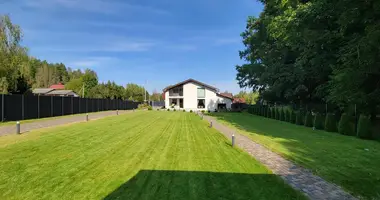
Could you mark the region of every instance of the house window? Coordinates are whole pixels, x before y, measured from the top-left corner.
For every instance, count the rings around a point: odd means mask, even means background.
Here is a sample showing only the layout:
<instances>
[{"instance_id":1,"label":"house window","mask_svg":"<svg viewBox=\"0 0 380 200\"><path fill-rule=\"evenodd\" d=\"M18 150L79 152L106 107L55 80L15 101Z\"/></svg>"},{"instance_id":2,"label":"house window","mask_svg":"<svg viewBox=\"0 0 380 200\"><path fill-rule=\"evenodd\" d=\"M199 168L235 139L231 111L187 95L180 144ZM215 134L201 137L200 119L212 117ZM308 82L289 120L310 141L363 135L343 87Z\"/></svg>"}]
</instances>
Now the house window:
<instances>
[{"instance_id":1,"label":"house window","mask_svg":"<svg viewBox=\"0 0 380 200\"><path fill-rule=\"evenodd\" d=\"M205 108L205 99L198 99L198 101L197 105L198 109L202 109Z\"/></svg>"},{"instance_id":2,"label":"house window","mask_svg":"<svg viewBox=\"0 0 380 200\"><path fill-rule=\"evenodd\" d=\"M198 88L197 91L197 97L200 98L205 98L205 88Z\"/></svg>"}]
</instances>

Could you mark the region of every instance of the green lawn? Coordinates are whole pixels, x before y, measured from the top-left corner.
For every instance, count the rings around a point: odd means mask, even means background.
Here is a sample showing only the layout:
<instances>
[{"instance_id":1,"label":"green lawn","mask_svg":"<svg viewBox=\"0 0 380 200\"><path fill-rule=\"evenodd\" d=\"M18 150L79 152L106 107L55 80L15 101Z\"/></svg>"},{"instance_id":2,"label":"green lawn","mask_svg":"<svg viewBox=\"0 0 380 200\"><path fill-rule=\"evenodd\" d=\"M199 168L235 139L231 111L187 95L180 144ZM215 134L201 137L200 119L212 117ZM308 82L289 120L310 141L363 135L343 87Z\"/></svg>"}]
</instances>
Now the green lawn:
<instances>
[{"instance_id":1,"label":"green lawn","mask_svg":"<svg viewBox=\"0 0 380 200\"><path fill-rule=\"evenodd\" d=\"M233 200L242 199L305 199L300 193L295 191L255 160L241 150L232 148L228 140L215 130L207 127L208 124L193 113L154 111L143 111L125 115L110 117L100 120L35 131L22 135L12 135L0 137L0 199L135 199L229 199Z\"/></svg>"},{"instance_id":2,"label":"green lawn","mask_svg":"<svg viewBox=\"0 0 380 200\"><path fill-rule=\"evenodd\" d=\"M246 113L217 113L213 114L219 121L236 128L242 133L248 136L253 140L286 157L307 168L312 169L314 173L326 179L343 187L348 191L357 196L368 199L380 199L380 143L376 141L371 141L361 140L356 138L323 131L314 131L310 128L295 125Z\"/></svg>"}]
</instances>

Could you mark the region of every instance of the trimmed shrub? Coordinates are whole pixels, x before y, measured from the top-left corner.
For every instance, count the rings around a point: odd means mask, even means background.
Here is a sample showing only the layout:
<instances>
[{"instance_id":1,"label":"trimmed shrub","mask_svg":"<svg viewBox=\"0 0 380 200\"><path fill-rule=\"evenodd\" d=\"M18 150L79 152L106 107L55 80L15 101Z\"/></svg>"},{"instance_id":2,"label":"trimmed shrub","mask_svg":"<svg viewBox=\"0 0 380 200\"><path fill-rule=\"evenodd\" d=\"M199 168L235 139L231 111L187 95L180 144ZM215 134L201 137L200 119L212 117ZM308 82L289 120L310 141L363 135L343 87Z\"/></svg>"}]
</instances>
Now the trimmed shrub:
<instances>
[{"instance_id":1,"label":"trimmed shrub","mask_svg":"<svg viewBox=\"0 0 380 200\"><path fill-rule=\"evenodd\" d=\"M277 109L273 108L271 110L271 117L272 119L276 119L276 111L275 110Z\"/></svg>"},{"instance_id":2,"label":"trimmed shrub","mask_svg":"<svg viewBox=\"0 0 380 200\"><path fill-rule=\"evenodd\" d=\"M331 132L336 132L337 130L337 124L335 115L331 113L329 113L326 115L325 124L325 130Z\"/></svg>"},{"instance_id":3,"label":"trimmed shrub","mask_svg":"<svg viewBox=\"0 0 380 200\"><path fill-rule=\"evenodd\" d=\"M322 114L318 113L316 113L316 115L314 117L313 125L315 129L322 130L324 129L324 116Z\"/></svg>"},{"instance_id":4,"label":"trimmed shrub","mask_svg":"<svg viewBox=\"0 0 380 200\"><path fill-rule=\"evenodd\" d=\"M157 112L158 111L161 109L157 108Z\"/></svg>"},{"instance_id":5,"label":"trimmed shrub","mask_svg":"<svg viewBox=\"0 0 380 200\"><path fill-rule=\"evenodd\" d=\"M168 111L170 111L169 107L167 110Z\"/></svg>"},{"instance_id":6,"label":"trimmed shrub","mask_svg":"<svg viewBox=\"0 0 380 200\"><path fill-rule=\"evenodd\" d=\"M280 115L279 110L278 108L275 108L275 119L278 120L280 119Z\"/></svg>"},{"instance_id":7,"label":"trimmed shrub","mask_svg":"<svg viewBox=\"0 0 380 200\"><path fill-rule=\"evenodd\" d=\"M203 110L200 112L205 113L205 110Z\"/></svg>"},{"instance_id":8,"label":"trimmed shrub","mask_svg":"<svg viewBox=\"0 0 380 200\"><path fill-rule=\"evenodd\" d=\"M301 111L297 111L296 116L296 124L299 125L304 125L304 116L302 112Z\"/></svg>"},{"instance_id":9,"label":"trimmed shrub","mask_svg":"<svg viewBox=\"0 0 380 200\"><path fill-rule=\"evenodd\" d=\"M186 112L185 108L183 111L184 112Z\"/></svg>"},{"instance_id":10,"label":"trimmed shrub","mask_svg":"<svg viewBox=\"0 0 380 200\"><path fill-rule=\"evenodd\" d=\"M296 124L296 112L292 110L290 112L290 123Z\"/></svg>"},{"instance_id":11,"label":"trimmed shrub","mask_svg":"<svg viewBox=\"0 0 380 200\"><path fill-rule=\"evenodd\" d=\"M347 135L355 135L355 126L351 116L349 114L343 113L339 121L338 127L338 131L340 134Z\"/></svg>"},{"instance_id":12,"label":"trimmed shrub","mask_svg":"<svg viewBox=\"0 0 380 200\"><path fill-rule=\"evenodd\" d=\"M306 117L305 115L304 125L307 127L313 127L313 117L311 112L307 112Z\"/></svg>"},{"instance_id":13,"label":"trimmed shrub","mask_svg":"<svg viewBox=\"0 0 380 200\"><path fill-rule=\"evenodd\" d=\"M283 109L284 119L285 122L288 122L289 121L288 110L287 109Z\"/></svg>"},{"instance_id":14,"label":"trimmed shrub","mask_svg":"<svg viewBox=\"0 0 380 200\"><path fill-rule=\"evenodd\" d=\"M358 125L357 133L358 137L365 139L371 139L371 122L370 117L365 115L361 114L359 118Z\"/></svg>"},{"instance_id":15,"label":"trimmed shrub","mask_svg":"<svg viewBox=\"0 0 380 200\"><path fill-rule=\"evenodd\" d=\"M191 113L194 111L190 110L190 114Z\"/></svg>"},{"instance_id":16,"label":"trimmed shrub","mask_svg":"<svg viewBox=\"0 0 380 200\"><path fill-rule=\"evenodd\" d=\"M173 109L173 111L176 111L176 109Z\"/></svg>"},{"instance_id":17,"label":"trimmed shrub","mask_svg":"<svg viewBox=\"0 0 380 200\"><path fill-rule=\"evenodd\" d=\"M153 110L152 107L153 106L148 106L148 110Z\"/></svg>"},{"instance_id":18,"label":"trimmed shrub","mask_svg":"<svg viewBox=\"0 0 380 200\"><path fill-rule=\"evenodd\" d=\"M285 121L285 116L284 111L281 107L279 110L279 120L281 121Z\"/></svg>"},{"instance_id":19,"label":"trimmed shrub","mask_svg":"<svg viewBox=\"0 0 380 200\"><path fill-rule=\"evenodd\" d=\"M291 112L288 108L286 111L286 122L291 122Z\"/></svg>"}]
</instances>

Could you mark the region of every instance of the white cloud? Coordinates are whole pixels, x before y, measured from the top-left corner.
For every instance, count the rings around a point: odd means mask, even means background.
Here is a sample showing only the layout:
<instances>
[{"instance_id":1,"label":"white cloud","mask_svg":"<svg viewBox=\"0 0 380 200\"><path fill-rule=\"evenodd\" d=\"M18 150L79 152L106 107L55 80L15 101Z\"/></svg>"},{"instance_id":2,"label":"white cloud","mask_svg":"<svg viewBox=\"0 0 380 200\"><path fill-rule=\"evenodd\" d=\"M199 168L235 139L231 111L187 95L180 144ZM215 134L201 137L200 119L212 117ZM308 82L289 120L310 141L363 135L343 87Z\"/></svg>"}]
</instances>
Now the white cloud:
<instances>
[{"instance_id":1,"label":"white cloud","mask_svg":"<svg viewBox=\"0 0 380 200\"><path fill-rule=\"evenodd\" d=\"M78 69L87 68L94 68L103 66L104 64L108 64L117 62L118 60L117 58L111 57L88 57L84 58L72 61L67 64L68 66L72 66L74 68L80 68Z\"/></svg>"},{"instance_id":2,"label":"white cloud","mask_svg":"<svg viewBox=\"0 0 380 200\"><path fill-rule=\"evenodd\" d=\"M174 45L169 45L165 46L166 48L170 50L185 51L192 51L197 49L197 46L196 45L188 44L172 44Z\"/></svg>"},{"instance_id":3,"label":"white cloud","mask_svg":"<svg viewBox=\"0 0 380 200\"><path fill-rule=\"evenodd\" d=\"M67 9L74 10L91 12L108 14L112 14L130 12L147 12L157 14L169 14L168 11L156 8L134 4L127 3L123 1L107 0L23 0L23 5L35 8L46 9L54 9L61 10L62 8Z\"/></svg>"},{"instance_id":4,"label":"white cloud","mask_svg":"<svg viewBox=\"0 0 380 200\"><path fill-rule=\"evenodd\" d=\"M236 44L240 42L239 38L235 38L236 37L232 38L219 38L214 41L214 45L219 46L232 44Z\"/></svg>"}]
</instances>

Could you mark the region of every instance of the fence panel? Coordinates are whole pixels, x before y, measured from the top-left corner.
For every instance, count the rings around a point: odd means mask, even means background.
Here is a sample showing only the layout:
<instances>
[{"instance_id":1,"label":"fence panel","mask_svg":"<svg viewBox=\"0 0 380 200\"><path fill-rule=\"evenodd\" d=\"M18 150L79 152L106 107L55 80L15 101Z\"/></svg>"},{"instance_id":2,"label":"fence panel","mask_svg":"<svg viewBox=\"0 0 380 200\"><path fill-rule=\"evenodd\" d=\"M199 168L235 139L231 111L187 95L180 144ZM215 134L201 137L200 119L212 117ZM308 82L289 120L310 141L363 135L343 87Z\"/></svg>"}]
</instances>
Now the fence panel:
<instances>
[{"instance_id":1,"label":"fence panel","mask_svg":"<svg viewBox=\"0 0 380 200\"><path fill-rule=\"evenodd\" d=\"M53 116L62 116L62 97L53 97Z\"/></svg>"},{"instance_id":2,"label":"fence panel","mask_svg":"<svg viewBox=\"0 0 380 200\"><path fill-rule=\"evenodd\" d=\"M79 104L80 106L79 102L80 98L73 98L73 114L77 114L80 113Z\"/></svg>"},{"instance_id":3,"label":"fence panel","mask_svg":"<svg viewBox=\"0 0 380 200\"><path fill-rule=\"evenodd\" d=\"M53 98L48 96L39 96L39 117L41 118L52 117L53 115L52 109L53 107ZM37 104L36 107L37 108L38 108ZM36 98L38 97L33 97Z\"/></svg>"},{"instance_id":4,"label":"fence panel","mask_svg":"<svg viewBox=\"0 0 380 200\"><path fill-rule=\"evenodd\" d=\"M69 115L72 114L72 97L62 97L63 107L63 113L61 114L65 115Z\"/></svg>"},{"instance_id":5,"label":"fence panel","mask_svg":"<svg viewBox=\"0 0 380 200\"><path fill-rule=\"evenodd\" d=\"M11 121L22 120L22 96L20 95L4 95L4 121Z\"/></svg>"},{"instance_id":6,"label":"fence panel","mask_svg":"<svg viewBox=\"0 0 380 200\"><path fill-rule=\"evenodd\" d=\"M38 109L39 105L38 104L41 99L39 100L38 98L40 97L36 96L25 96L23 97L24 101L23 103L24 115L23 119L35 119L39 117L41 117L41 113L39 113ZM40 102L40 106L42 103L43 102ZM49 114L50 116L50 113Z\"/></svg>"}]
</instances>

